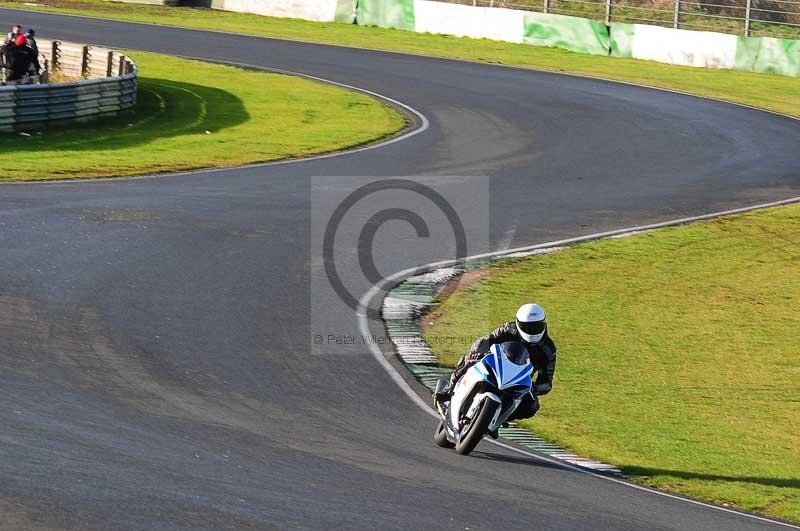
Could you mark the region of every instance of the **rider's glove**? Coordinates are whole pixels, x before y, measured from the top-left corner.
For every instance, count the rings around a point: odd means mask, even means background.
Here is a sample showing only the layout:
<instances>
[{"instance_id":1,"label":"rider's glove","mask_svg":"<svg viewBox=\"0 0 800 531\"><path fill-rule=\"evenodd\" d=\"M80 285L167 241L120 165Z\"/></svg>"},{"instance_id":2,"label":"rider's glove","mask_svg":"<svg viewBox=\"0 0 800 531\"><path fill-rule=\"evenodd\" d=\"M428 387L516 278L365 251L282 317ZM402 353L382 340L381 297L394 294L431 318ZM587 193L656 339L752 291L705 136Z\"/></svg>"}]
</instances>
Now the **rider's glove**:
<instances>
[{"instance_id":1,"label":"rider's glove","mask_svg":"<svg viewBox=\"0 0 800 531\"><path fill-rule=\"evenodd\" d=\"M473 362L478 361L480 360L482 356L479 352L469 352L467 355L467 359L469 362Z\"/></svg>"}]
</instances>

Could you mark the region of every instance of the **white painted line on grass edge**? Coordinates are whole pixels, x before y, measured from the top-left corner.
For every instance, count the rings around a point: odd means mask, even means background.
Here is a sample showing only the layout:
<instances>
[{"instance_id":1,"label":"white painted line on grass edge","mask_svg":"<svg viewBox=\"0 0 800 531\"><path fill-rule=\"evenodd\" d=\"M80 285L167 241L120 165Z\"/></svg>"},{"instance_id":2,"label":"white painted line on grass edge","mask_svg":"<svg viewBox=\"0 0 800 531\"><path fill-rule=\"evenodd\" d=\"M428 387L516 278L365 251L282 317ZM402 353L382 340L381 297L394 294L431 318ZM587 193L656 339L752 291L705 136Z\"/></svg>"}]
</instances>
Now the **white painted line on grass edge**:
<instances>
[{"instance_id":1,"label":"white painted line on grass edge","mask_svg":"<svg viewBox=\"0 0 800 531\"><path fill-rule=\"evenodd\" d=\"M176 56L184 59L200 61L212 64L232 66L303 78L365 94L382 101L402 110L415 117L418 122L417 126L403 133L384 140L352 148L348 148L306 157L299 157L232 166L200 168L193 170L155 174L149 174L120 177L88 178L0 182L1 186L72 184L116 181L121 182L148 179L165 178L258 168L315 161L348 155L385 147L411 138L428 130L431 122L424 114L410 105L377 92L311 75L285 70L232 61L216 61L193 56Z\"/></svg>"}]
</instances>

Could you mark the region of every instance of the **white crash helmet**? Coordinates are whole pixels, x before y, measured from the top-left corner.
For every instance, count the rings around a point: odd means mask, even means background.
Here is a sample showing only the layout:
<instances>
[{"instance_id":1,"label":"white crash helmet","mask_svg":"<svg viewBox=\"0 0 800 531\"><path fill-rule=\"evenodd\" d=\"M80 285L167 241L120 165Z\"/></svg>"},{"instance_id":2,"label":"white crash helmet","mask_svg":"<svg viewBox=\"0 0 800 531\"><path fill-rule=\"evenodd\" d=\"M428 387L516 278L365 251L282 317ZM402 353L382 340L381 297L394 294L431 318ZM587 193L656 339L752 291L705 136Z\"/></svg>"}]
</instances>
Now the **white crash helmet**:
<instances>
[{"instance_id":1,"label":"white crash helmet","mask_svg":"<svg viewBox=\"0 0 800 531\"><path fill-rule=\"evenodd\" d=\"M529 343L537 343L541 341L547 329L545 310L537 304L529 303L521 306L516 313L516 321L517 329L522 339Z\"/></svg>"}]
</instances>

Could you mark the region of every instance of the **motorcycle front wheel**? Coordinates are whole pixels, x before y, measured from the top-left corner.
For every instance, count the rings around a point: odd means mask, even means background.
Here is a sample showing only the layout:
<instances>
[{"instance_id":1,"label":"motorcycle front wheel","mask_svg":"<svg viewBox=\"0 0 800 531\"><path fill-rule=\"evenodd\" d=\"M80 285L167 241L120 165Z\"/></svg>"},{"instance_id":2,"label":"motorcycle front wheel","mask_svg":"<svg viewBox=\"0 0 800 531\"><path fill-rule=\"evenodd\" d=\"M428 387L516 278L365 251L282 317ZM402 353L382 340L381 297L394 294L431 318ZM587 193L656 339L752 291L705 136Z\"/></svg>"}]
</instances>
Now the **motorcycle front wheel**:
<instances>
[{"instance_id":1,"label":"motorcycle front wheel","mask_svg":"<svg viewBox=\"0 0 800 531\"><path fill-rule=\"evenodd\" d=\"M460 438L455 447L456 452L462 455L468 455L478 444L486 432L500 404L490 398L485 398L480 410L470 425L466 427L466 431Z\"/></svg>"}]
</instances>

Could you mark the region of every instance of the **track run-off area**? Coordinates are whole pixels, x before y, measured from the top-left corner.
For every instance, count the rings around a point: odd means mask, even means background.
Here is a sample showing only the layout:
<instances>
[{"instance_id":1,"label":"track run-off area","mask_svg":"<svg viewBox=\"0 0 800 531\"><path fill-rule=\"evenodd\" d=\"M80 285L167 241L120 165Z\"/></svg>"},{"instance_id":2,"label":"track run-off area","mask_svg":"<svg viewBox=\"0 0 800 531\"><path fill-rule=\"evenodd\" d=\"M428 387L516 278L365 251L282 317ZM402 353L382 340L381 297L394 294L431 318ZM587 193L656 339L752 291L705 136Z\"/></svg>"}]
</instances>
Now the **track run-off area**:
<instances>
[{"instance_id":1,"label":"track run-off area","mask_svg":"<svg viewBox=\"0 0 800 531\"><path fill-rule=\"evenodd\" d=\"M800 121L726 103L606 81L416 56L0 9L0 25L24 24L46 37L293 72L363 89L405 105L412 130L389 144L309 160L145 178L0 186L0 528L21 530L79 529L83 530L364 529L720 530L781 529L784 525L662 496L483 442L469 458L437 448L431 439L434 420L411 400L363 344L326 340L360 335L359 320L320 272L326 215L369 179L396 177L424 180L460 212L480 213L465 219L473 255L800 197ZM422 238L404 222L382 224L373 243L375 267L385 275L454 256L456 245L449 227ZM338 275L356 300L371 291L360 254L351 251L370 214L356 212L336 235ZM396 206L397 197L374 196L371 209ZM546 400L570 400L555 393Z\"/></svg>"}]
</instances>

